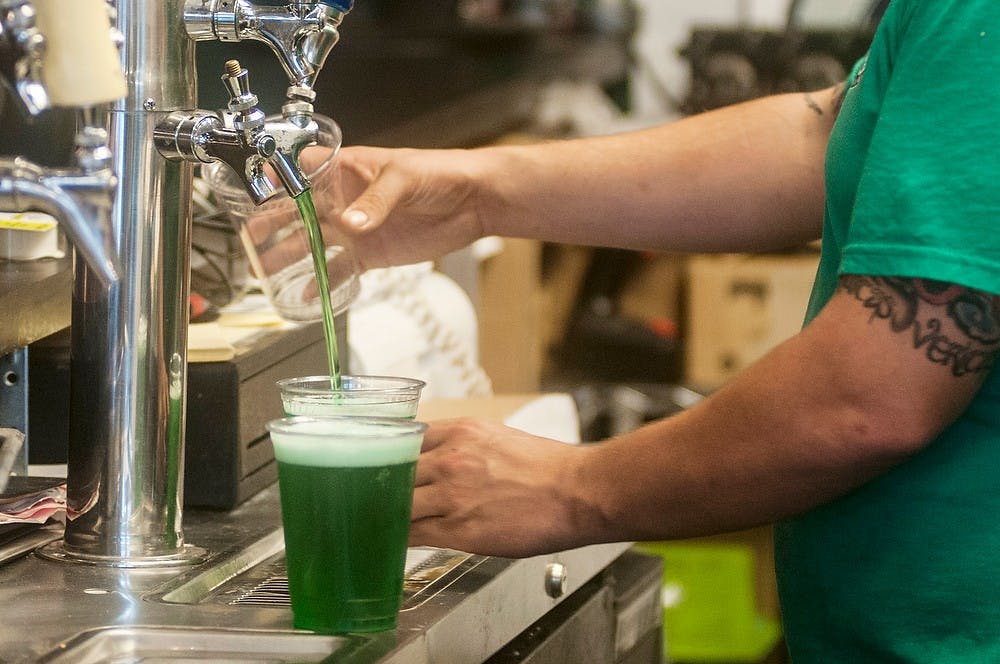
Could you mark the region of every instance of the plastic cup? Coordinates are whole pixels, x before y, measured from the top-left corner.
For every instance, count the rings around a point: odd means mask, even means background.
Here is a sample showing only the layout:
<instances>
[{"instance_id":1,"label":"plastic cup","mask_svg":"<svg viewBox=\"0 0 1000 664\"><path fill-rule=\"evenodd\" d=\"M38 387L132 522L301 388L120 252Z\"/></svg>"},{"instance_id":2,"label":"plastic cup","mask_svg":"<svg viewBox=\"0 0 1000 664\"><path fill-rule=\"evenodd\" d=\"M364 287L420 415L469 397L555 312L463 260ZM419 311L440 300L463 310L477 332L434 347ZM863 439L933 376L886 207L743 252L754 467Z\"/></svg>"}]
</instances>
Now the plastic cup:
<instances>
[{"instance_id":1,"label":"plastic cup","mask_svg":"<svg viewBox=\"0 0 1000 664\"><path fill-rule=\"evenodd\" d=\"M286 416L343 416L386 417L412 419L416 416L420 394L426 383L418 379L384 376L361 376L345 375L341 377L341 388L335 390L328 375L291 378L278 381L283 406Z\"/></svg>"},{"instance_id":2,"label":"plastic cup","mask_svg":"<svg viewBox=\"0 0 1000 664\"><path fill-rule=\"evenodd\" d=\"M328 634L394 630L401 603L408 533L416 464L426 425L415 421L381 418L293 417L267 423L277 459L289 587L295 627Z\"/></svg>"},{"instance_id":3,"label":"plastic cup","mask_svg":"<svg viewBox=\"0 0 1000 664\"><path fill-rule=\"evenodd\" d=\"M210 187L217 202L237 231L254 275L260 280L262 288L279 315L289 321L310 322L322 319L322 307L315 279L314 265L304 224L295 201L281 186L273 197L260 206L255 205L232 169L220 161L202 166L202 175ZM337 158L342 136L338 125L329 117L313 114L319 129L317 144L301 151L300 162L311 183L311 193L326 247L326 259L333 314L346 310L360 289L358 262L347 238L332 221L343 209Z\"/></svg>"}]
</instances>

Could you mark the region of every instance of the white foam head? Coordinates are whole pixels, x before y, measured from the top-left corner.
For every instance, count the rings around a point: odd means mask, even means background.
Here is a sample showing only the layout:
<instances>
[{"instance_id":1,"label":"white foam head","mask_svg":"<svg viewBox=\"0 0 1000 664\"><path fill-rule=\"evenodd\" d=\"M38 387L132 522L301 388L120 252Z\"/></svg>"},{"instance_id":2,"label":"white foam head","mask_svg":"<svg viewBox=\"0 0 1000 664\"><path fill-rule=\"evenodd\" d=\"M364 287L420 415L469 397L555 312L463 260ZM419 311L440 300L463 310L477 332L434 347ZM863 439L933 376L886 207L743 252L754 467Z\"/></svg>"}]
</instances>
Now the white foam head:
<instances>
[{"instance_id":1,"label":"white foam head","mask_svg":"<svg viewBox=\"0 0 1000 664\"><path fill-rule=\"evenodd\" d=\"M291 417L267 423L278 462L324 467L368 467L413 462L418 457L426 425L420 422L385 418L330 417Z\"/></svg>"}]
</instances>

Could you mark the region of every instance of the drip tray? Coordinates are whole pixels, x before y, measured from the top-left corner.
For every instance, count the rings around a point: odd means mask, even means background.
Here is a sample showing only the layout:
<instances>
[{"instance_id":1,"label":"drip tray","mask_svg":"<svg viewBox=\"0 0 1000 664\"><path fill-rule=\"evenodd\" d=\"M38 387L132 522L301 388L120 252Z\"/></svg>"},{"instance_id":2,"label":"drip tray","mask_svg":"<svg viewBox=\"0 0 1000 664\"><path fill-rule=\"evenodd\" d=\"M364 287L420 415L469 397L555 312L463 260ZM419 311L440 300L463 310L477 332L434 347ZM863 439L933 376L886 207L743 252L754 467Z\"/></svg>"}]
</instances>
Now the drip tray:
<instances>
[{"instance_id":1,"label":"drip tray","mask_svg":"<svg viewBox=\"0 0 1000 664\"><path fill-rule=\"evenodd\" d=\"M146 599L179 604L196 604L211 603L242 607L291 609L284 552L283 532L279 529L248 547L224 557L223 561L203 571L197 571L181 577L166 592L162 591ZM420 547L408 549L404 577L404 590L401 612L415 609L486 560L486 557L445 549Z\"/></svg>"}]
</instances>

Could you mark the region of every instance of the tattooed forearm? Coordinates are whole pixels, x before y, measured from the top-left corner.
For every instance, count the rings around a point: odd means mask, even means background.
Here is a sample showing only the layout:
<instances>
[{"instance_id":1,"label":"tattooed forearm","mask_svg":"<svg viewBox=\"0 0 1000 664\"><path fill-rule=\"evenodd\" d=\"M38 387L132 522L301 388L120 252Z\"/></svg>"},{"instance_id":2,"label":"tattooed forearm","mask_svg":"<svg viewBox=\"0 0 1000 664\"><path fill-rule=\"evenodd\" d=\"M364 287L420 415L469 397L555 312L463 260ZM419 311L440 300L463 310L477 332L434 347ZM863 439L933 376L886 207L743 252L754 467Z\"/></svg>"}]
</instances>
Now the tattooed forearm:
<instances>
[{"instance_id":1,"label":"tattooed forearm","mask_svg":"<svg viewBox=\"0 0 1000 664\"><path fill-rule=\"evenodd\" d=\"M929 361L949 367L954 376L985 372L993 366L1000 346L1000 297L959 286L930 280L849 275L841 278L840 287L870 310L872 320L879 319L888 321L894 333L910 332L914 349L923 351Z\"/></svg>"}]
</instances>

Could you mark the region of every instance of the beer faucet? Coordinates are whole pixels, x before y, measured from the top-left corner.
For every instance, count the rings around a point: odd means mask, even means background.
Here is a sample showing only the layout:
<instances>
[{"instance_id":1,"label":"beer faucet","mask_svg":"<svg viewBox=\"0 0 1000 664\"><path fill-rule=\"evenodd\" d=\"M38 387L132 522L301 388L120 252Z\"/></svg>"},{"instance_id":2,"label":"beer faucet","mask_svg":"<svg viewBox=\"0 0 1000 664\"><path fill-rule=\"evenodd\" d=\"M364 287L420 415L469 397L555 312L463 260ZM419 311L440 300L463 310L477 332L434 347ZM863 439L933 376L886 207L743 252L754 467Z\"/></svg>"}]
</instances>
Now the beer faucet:
<instances>
[{"instance_id":1,"label":"beer faucet","mask_svg":"<svg viewBox=\"0 0 1000 664\"><path fill-rule=\"evenodd\" d=\"M295 0L284 6L259 4L246 0L187 0L185 7L185 24L188 35L195 41L217 39L221 41L253 40L267 44L278 58L288 77L290 84L286 91L287 100L282 109L282 121L268 121L264 131L275 140L275 153L269 160L289 195L293 197L310 187L308 179L300 167L298 156L303 148L316 142L319 126L312 120L315 80L331 50L339 40L338 28L344 17L353 7L353 0ZM255 193L248 188L252 198Z\"/></svg>"},{"instance_id":2,"label":"beer faucet","mask_svg":"<svg viewBox=\"0 0 1000 664\"><path fill-rule=\"evenodd\" d=\"M57 169L43 168L22 157L0 158L0 209L19 212L32 210L44 212L56 218L83 259L105 287L117 281L120 270L110 226L110 213L114 194L118 180L111 168L106 132L103 127L85 125L75 136L77 169Z\"/></svg>"},{"instance_id":3,"label":"beer faucet","mask_svg":"<svg viewBox=\"0 0 1000 664\"><path fill-rule=\"evenodd\" d=\"M4 83L17 93L17 97L28 114L36 116L54 105L77 107L79 129L74 139L76 168L68 169L43 168L22 157L0 157L0 209L18 212L33 210L47 213L56 218L81 256L105 286L118 279L118 261L110 226L110 212L117 181L112 168L107 133L97 106L125 93L120 71L102 79L97 90L91 89L81 96L76 90L54 89L50 95L48 82L58 82L58 77L45 69L47 56L58 49L46 48L46 37L38 24L35 6L26 0L1 0L0 5L0 74ZM100 58L115 49L106 9L90 25L99 32L90 36L95 42L81 39L69 47L74 57L78 57L82 68L97 66ZM98 48L96 54L84 47Z\"/></svg>"},{"instance_id":4,"label":"beer faucet","mask_svg":"<svg viewBox=\"0 0 1000 664\"><path fill-rule=\"evenodd\" d=\"M291 0L288 4L277 6L245 0L188 0L185 5L184 18L187 34L195 41L211 40L230 41L254 40L267 44L279 59L288 76L291 86L289 94L295 94L291 88L312 89L315 80L329 53L339 40L338 28L344 16L353 6L353 0Z\"/></svg>"},{"instance_id":5,"label":"beer faucet","mask_svg":"<svg viewBox=\"0 0 1000 664\"><path fill-rule=\"evenodd\" d=\"M280 125L273 128L281 139L281 144L265 125L265 115L257 106L258 98L250 89L248 71L236 60L228 60L222 80L230 93L227 115L221 117L209 111L179 112L172 113L156 127L155 139L157 148L166 159L205 163L220 161L228 165L240 178L252 200L259 205L275 194L275 188L265 173L264 164L270 163L292 198L308 188L308 181L297 165L297 153ZM310 139L314 142L318 129L312 121L314 131ZM300 129L299 134L308 133Z\"/></svg>"},{"instance_id":6,"label":"beer faucet","mask_svg":"<svg viewBox=\"0 0 1000 664\"><path fill-rule=\"evenodd\" d=\"M277 147L276 151L282 164L274 163L275 169L284 186L292 197L311 187L308 178L301 168L299 156L304 148L317 142L319 127L313 117L313 107L311 103L315 96L311 89L294 86L288 90L295 90L296 97L285 103L282 108L282 119L268 121L265 125L265 131L274 138Z\"/></svg>"}]
</instances>

